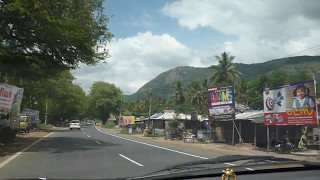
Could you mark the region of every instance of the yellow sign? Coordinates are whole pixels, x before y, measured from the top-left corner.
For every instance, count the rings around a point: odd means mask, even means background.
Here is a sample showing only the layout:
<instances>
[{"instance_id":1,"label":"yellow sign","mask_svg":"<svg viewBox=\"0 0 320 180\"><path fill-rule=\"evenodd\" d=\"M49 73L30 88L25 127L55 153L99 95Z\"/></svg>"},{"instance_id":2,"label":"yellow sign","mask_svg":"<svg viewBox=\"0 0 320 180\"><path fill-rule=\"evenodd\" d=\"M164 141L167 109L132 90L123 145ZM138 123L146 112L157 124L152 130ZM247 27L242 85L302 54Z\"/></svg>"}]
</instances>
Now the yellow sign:
<instances>
[{"instance_id":1,"label":"yellow sign","mask_svg":"<svg viewBox=\"0 0 320 180\"><path fill-rule=\"evenodd\" d=\"M123 123L124 125L131 124L135 124L135 117L133 116L123 116Z\"/></svg>"}]
</instances>

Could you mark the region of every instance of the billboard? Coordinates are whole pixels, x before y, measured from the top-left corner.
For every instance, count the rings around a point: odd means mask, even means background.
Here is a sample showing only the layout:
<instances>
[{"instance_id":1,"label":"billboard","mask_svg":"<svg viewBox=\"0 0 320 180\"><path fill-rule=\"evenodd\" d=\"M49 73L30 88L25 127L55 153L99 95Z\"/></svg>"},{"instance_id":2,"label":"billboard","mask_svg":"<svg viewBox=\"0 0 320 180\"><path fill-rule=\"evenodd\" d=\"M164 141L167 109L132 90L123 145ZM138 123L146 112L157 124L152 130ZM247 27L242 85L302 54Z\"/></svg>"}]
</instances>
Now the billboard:
<instances>
[{"instance_id":1,"label":"billboard","mask_svg":"<svg viewBox=\"0 0 320 180\"><path fill-rule=\"evenodd\" d=\"M133 116L125 116L121 117L123 118L123 124L126 125L131 124L135 124L135 117Z\"/></svg>"},{"instance_id":2,"label":"billboard","mask_svg":"<svg viewBox=\"0 0 320 180\"><path fill-rule=\"evenodd\" d=\"M3 112L11 113L15 115L19 113L23 94L23 90L24 89L13 86L5 84L0 84L0 111Z\"/></svg>"},{"instance_id":3,"label":"billboard","mask_svg":"<svg viewBox=\"0 0 320 180\"><path fill-rule=\"evenodd\" d=\"M266 125L310 125L318 123L317 118L315 92L315 85L313 80L281 86L274 88L264 88L263 94L264 106L264 121Z\"/></svg>"},{"instance_id":4,"label":"billboard","mask_svg":"<svg viewBox=\"0 0 320 180\"><path fill-rule=\"evenodd\" d=\"M22 113L21 114L29 116L31 116L32 120L32 123L39 123L39 111L30 109L23 109Z\"/></svg>"},{"instance_id":5,"label":"billboard","mask_svg":"<svg viewBox=\"0 0 320 180\"><path fill-rule=\"evenodd\" d=\"M224 87L217 87L208 89L209 97L209 116L213 118L213 120L220 120L233 119L235 118L235 114L234 107L235 109L234 96L234 87L232 86L228 86Z\"/></svg>"}]
</instances>

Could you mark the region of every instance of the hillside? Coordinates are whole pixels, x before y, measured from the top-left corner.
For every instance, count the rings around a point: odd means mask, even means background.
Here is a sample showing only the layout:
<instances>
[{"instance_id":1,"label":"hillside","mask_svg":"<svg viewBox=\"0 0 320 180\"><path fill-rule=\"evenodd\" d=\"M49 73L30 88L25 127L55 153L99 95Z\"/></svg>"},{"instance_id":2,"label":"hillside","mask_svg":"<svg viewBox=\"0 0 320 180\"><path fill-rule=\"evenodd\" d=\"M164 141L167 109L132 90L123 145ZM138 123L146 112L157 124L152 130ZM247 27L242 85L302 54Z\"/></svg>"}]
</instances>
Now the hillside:
<instances>
[{"instance_id":1,"label":"hillside","mask_svg":"<svg viewBox=\"0 0 320 180\"><path fill-rule=\"evenodd\" d=\"M172 94L176 82L179 81L185 86L194 80L200 81L211 76L214 72L215 66L204 68L198 68L185 66L181 66L167 71L162 73L147 83L142 87L135 93L131 95L127 95L124 97L126 101L133 101L137 99L145 98L149 89L152 88L155 98L161 97L168 98ZM262 63L248 64L239 63L235 63L236 68L241 72L244 79L251 80L255 78L258 74L270 72L274 70L281 70L286 72L289 76L294 75L301 72L310 73L320 73L320 56L299 56L297 57L293 57L273 60Z\"/></svg>"}]
</instances>

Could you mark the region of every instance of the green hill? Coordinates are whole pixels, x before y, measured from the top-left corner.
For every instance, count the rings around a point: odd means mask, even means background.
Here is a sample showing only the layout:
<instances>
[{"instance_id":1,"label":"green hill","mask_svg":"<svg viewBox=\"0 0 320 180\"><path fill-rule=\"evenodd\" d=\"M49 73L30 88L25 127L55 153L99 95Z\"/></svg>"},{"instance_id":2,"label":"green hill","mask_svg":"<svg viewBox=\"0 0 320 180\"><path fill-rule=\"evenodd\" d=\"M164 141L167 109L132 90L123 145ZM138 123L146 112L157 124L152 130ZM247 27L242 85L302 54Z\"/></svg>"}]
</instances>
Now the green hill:
<instances>
[{"instance_id":1,"label":"green hill","mask_svg":"<svg viewBox=\"0 0 320 180\"><path fill-rule=\"evenodd\" d=\"M126 101L133 101L137 99L141 99L146 98L147 93L150 88L152 88L155 99L159 97L168 98L172 94L176 82L179 81L185 86L194 80L200 81L211 76L214 72L215 66L204 68L198 68L185 66L181 66L167 71L162 73L147 83L142 87L135 93L131 95L125 95L124 97ZM320 56L299 56L297 57L292 57L280 59L271 60L263 63L247 64L239 63L235 63L236 68L241 72L244 79L250 80L254 79L258 74L270 72L276 70L280 70L286 72L290 76L303 72L310 74L315 73L320 73Z\"/></svg>"}]
</instances>

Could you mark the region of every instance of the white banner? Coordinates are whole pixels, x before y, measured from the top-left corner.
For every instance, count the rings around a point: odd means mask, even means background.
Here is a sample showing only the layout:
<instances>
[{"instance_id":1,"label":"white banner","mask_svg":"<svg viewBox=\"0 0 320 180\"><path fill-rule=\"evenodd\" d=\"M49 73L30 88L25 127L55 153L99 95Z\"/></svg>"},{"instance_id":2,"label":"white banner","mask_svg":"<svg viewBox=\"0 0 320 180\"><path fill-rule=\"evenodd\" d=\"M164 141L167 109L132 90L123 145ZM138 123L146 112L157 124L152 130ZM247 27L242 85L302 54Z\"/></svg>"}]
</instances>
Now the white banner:
<instances>
[{"instance_id":1,"label":"white banner","mask_svg":"<svg viewBox=\"0 0 320 180\"><path fill-rule=\"evenodd\" d=\"M18 114L19 113L24 90L21 88L5 84L0 84L0 111L14 114Z\"/></svg>"}]
</instances>

